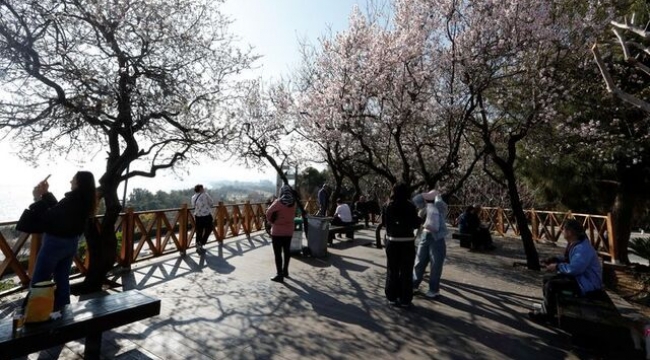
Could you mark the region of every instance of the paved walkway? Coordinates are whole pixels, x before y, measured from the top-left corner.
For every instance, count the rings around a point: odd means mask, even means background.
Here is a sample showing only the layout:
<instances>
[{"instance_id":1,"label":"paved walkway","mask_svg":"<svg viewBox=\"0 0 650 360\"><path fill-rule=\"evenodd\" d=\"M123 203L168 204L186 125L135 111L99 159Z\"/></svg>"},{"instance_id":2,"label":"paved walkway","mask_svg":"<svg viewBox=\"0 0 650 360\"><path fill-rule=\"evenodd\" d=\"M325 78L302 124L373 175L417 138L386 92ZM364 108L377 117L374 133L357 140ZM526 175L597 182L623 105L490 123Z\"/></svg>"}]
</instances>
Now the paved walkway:
<instances>
[{"instance_id":1,"label":"paved walkway","mask_svg":"<svg viewBox=\"0 0 650 360\"><path fill-rule=\"evenodd\" d=\"M471 253L450 239L448 243L448 255L443 274L442 300L432 302L420 295L414 299L415 307L408 310L387 307L384 299L385 253L368 245L374 242L374 231L362 230L353 242L336 242L326 259L293 257L290 267L290 277L284 285L268 281L274 272L270 240L263 232L249 239L243 237L227 240L222 247L214 243L208 246L208 253L202 258L193 252L182 259L176 254L135 265L132 272L120 278L125 289L137 288L162 300L161 314L157 317L119 328L104 335L103 356L108 359L441 359L569 359L588 358L573 352L567 335L527 321L526 314L533 302L540 302L540 275L512 265L523 258L520 242L496 238L499 249L492 254ZM83 352L82 342L72 342L63 347L32 355L29 359L80 359ZM558 248L541 248L541 253L558 252Z\"/></svg>"}]
</instances>

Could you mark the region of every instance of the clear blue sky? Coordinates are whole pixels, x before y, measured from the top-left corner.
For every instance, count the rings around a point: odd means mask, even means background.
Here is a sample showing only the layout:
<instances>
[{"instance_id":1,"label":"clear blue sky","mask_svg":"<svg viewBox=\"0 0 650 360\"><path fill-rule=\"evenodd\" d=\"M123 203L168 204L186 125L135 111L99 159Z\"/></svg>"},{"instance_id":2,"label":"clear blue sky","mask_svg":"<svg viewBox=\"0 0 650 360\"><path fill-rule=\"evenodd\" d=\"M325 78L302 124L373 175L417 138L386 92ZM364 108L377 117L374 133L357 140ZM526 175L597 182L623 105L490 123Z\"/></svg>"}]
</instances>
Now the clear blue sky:
<instances>
[{"instance_id":1,"label":"clear blue sky","mask_svg":"<svg viewBox=\"0 0 650 360\"><path fill-rule=\"evenodd\" d=\"M364 13L368 5L368 0L229 0L223 7L224 12L233 18L234 22L231 27L232 32L240 37L243 42L252 45L257 53L263 56L258 62L259 70L262 76L267 79L277 79L280 75L287 74L293 69L300 64L299 40L306 40L311 43L316 44L319 37L328 32L330 27L334 32L343 30L347 27L349 15L356 3Z\"/></svg>"}]
</instances>

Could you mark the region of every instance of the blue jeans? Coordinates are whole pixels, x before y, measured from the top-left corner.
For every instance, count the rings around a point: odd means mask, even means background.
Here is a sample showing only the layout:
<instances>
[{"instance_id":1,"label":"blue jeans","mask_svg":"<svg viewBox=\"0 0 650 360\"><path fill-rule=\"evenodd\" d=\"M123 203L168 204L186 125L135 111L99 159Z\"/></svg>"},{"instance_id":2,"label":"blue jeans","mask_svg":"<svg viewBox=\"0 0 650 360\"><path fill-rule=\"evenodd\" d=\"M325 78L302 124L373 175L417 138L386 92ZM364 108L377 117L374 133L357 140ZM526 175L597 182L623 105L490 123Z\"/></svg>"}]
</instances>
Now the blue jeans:
<instances>
[{"instance_id":1,"label":"blue jeans","mask_svg":"<svg viewBox=\"0 0 650 360\"><path fill-rule=\"evenodd\" d=\"M70 303L70 285L69 281L70 271L74 255L77 253L79 237L59 237L45 233L43 242L38 254L31 284L53 279L56 285L54 305L54 311L61 310L65 305Z\"/></svg>"},{"instance_id":2,"label":"blue jeans","mask_svg":"<svg viewBox=\"0 0 650 360\"><path fill-rule=\"evenodd\" d=\"M431 270L429 284L429 291L436 293L439 292L440 284L440 280L442 273L443 265L446 255L446 244L445 239L435 239L433 234L425 231L423 234L423 238L420 243L418 248L416 260L413 273L413 285L416 289L422 281L425 269L430 261L431 263Z\"/></svg>"}]
</instances>

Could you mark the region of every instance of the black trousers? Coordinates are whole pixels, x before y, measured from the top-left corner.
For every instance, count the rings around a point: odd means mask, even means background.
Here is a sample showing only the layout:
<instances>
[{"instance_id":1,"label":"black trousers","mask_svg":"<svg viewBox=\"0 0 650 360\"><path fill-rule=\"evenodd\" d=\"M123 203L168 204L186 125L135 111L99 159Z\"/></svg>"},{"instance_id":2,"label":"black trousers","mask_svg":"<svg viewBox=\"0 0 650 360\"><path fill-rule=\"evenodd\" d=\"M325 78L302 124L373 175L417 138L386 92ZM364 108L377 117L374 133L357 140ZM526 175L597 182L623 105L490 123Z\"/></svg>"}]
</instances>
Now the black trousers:
<instances>
[{"instance_id":1,"label":"black trousers","mask_svg":"<svg viewBox=\"0 0 650 360\"><path fill-rule=\"evenodd\" d=\"M487 228L481 227L475 231L471 235L471 244L474 249L484 249L490 247L493 243L490 232Z\"/></svg>"},{"instance_id":2,"label":"black trousers","mask_svg":"<svg viewBox=\"0 0 650 360\"><path fill-rule=\"evenodd\" d=\"M376 243L376 247L379 249L380 249L384 246L382 246L381 237L381 231L384 225L382 224L384 223L379 223L375 230Z\"/></svg>"},{"instance_id":3,"label":"black trousers","mask_svg":"<svg viewBox=\"0 0 650 360\"><path fill-rule=\"evenodd\" d=\"M557 274L544 277L543 282L544 306L545 312L550 316L557 316L557 295L564 291L568 291L576 295L580 294L580 288L574 277L563 274Z\"/></svg>"},{"instance_id":4,"label":"black trousers","mask_svg":"<svg viewBox=\"0 0 650 360\"><path fill-rule=\"evenodd\" d=\"M387 277L385 290L386 297L390 302L399 300L403 304L408 304L412 301L413 295L413 270L416 252L414 241L387 241L386 247L387 263Z\"/></svg>"},{"instance_id":5,"label":"black trousers","mask_svg":"<svg viewBox=\"0 0 650 360\"><path fill-rule=\"evenodd\" d=\"M342 218L336 217L331 221L331 225L338 226L346 226L354 224L354 222L345 222L340 219Z\"/></svg>"},{"instance_id":6,"label":"black trousers","mask_svg":"<svg viewBox=\"0 0 650 360\"><path fill-rule=\"evenodd\" d=\"M196 243L201 245L205 245L212 231L213 227L213 218L211 214L206 216L195 216L196 230Z\"/></svg>"},{"instance_id":7,"label":"black trousers","mask_svg":"<svg viewBox=\"0 0 650 360\"><path fill-rule=\"evenodd\" d=\"M288 276L288 269L290 258L290 248L292 236L272 236L272 245L275 258L275 263L276 267L277 275L282 276Z\"/></svg>"}]
</instances>

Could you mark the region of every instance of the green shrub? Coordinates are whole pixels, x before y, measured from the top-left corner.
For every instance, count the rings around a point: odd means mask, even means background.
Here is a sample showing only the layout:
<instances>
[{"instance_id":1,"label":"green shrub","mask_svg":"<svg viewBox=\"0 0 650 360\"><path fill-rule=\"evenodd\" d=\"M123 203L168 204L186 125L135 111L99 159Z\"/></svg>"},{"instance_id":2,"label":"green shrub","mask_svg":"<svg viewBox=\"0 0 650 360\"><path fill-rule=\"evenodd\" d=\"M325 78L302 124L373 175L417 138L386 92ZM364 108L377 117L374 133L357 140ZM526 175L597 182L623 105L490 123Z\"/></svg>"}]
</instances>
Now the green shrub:
<instances>
[{"instance_id":1,"label":"green shrub","mask_svg":"<svg viewBox=\"0 0 650 360\"><path fill-rule=\"evenodd\" d=\"M116 249L118 254L120 253L122 245L123 235L122 231L117 231L115 235L116 235L117 243L117 249Z\"/></svg>"},{"instance_id":2,"label":"green shrub","mask_svg":"<svg viewBox=\"0 0 650 360\"><path fill-rule=\"evenodd\" d=\"M0 292L14 288L17 285L12 281L14 280L3 280L5 281L0 281Z\"/></svg>"}]
</instances>

